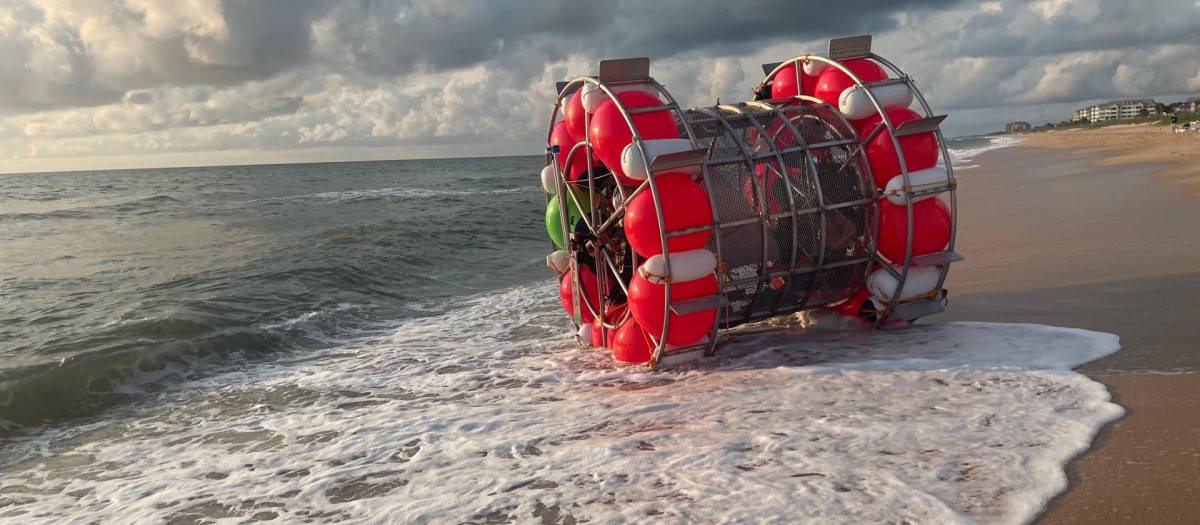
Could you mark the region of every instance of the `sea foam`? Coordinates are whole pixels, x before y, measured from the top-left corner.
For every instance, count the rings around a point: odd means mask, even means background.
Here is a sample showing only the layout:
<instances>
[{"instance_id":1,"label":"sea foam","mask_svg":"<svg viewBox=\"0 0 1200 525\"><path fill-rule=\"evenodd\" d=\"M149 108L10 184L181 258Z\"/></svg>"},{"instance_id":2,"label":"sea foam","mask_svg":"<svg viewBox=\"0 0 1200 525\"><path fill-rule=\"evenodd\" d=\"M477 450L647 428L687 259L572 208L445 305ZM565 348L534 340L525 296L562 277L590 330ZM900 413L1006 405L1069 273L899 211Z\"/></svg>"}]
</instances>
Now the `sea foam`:
<instances>
[{"instance_id":1,"label":"sea foam","mask_svg":"<svg viewBox=\"0 0 1200 525\"><path fill-rule=\"evenodd\" d=\"M979 166L972 163L976 156L987 151L1015 146L1026 139L1006 136L986 136L984 137L960 137L952 138L947 141L947 150L951 158L955 170L963 170L975 168ZM944 165L943 161L939 158L939 165Z\"/></svg>"},{"instance_id":2,"label":"sea foam","mask_svg":"<svg viewBox=\"0 0 1200 525\"><path fill-rule=\"evenodd\" d=\"M734 336L715 358L661 371L615 365L602 350L573 348L552 284L476 296L444 314L397 323L387 335L321 350L262 366L185 383L142 406L125 407L95 424L48 430L13 444L4 455L0 491L0 517L28 523L153 522L193 519L233 524L274 517L286 522L449 523L807 522L1023 523L1066 486L1063 464L1087 447L1098 428L1123 414L1103 386L1069 368L1118 350L1118 337L1089 331L1018 324L946 323L872 332L786 328Z\"/></svg>"}]
</instances>

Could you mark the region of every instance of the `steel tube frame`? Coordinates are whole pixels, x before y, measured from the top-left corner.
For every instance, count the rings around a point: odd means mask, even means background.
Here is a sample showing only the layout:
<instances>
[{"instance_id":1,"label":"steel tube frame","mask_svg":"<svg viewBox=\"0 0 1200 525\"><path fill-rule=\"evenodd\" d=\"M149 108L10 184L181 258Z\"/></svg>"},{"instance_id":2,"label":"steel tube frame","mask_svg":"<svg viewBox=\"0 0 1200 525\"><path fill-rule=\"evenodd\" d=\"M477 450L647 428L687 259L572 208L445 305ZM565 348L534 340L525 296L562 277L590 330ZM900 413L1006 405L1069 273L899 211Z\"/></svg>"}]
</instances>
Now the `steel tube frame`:
<instances>
[{"instance_id":1,"label":"steel tube frame","mask_svg":"<svg viewBox=\"0 0 1200 525\"><path fill-rule=\"evenodd\" d=\"M891 84L878 84L874 82L864 82L855 73L836 61L822 56L806 54L782 62L773 69L759 85L758 90L777 75L781 69L791 64L795 64L797 86L801 85L800 73L803 62L814 60L836 68L853 80L856 86L863 90L881 118L880 124L862 141L863 147L879 133L886 130L891 140L900 166L905 188L912 188L910 174L898 138L895 134L896 127L882 104L874 94L873 87ZM907 226L905 254L901 269L897 272L890 264L881 264L885 270L897 277L899 283L893 297L902 297L912 259L912 251L914 228L913 196L911 191L905 191L905 198ZM950 195L951 223L950 239L945 251L953 251L957 230L957 205L956 192L957 184L947 146L939 126L934 132L947 173L947 191ZM894 73L897 77L881 81L898 85L902 83L908 86L924 112L926 118L934 116L931 108L911 78L891 62L873 53L867 53L852 59L871 59ZM941 290L949 271L949 263L941 265L939 278L936 289ZM877 326L886 322L893 314L890 310L875 321ZM797 99L812 99L812 97L798 96Z\"/></svg>"},{"instance_id":2,"label":"steel tube frame","mask_svg":"<svg viewBox=\"0 0 1200 525\"><path fill-rule=\"evenodd\" d=\"M592 202L591 221L585 220L589 229L597 236L606 232L617 222L632 198L648 188L655 204L656 217L658 221L661 247L664 254L669 253L661 200L651 166L651 159L646 155L642 139L633 120L633 115L654 111L670 111L678 123L682 123L689 139L695 144L694 136L674 98L653 78L636 79L613 82L605 82L597 78L581 77L570 82L560 91L551 120L554 124L563 98L573 92L572 87L591 84L608 96L623 117L631 133L631 143L636 144L642 161L648 172L647 180L627 197L620 184L616 184L622 197L620 204L608 220L596 227L600 220L595 200L595 175L592 162L593 148L590 135L590 121L585 127L585 140L575 145L569 155L573 154L582 145L587 150L589 198ZM662 105L642 108L625 108L612 87L631 83L651 85L666 102ZM651 365L660 360L666 347L666 335L670 328L671 280L664 282L663 329L658 338L651 337L655 344ZM621 281L614 263L605 256L605 273L611 271ZM572 300L577 300L581 295L577 272ZM592 311L602 324L604 307L602 303ZM667 275L671 275L670 257L664 257L664 268ZM639 266L636 253L631 257L635 270ZM559 214L566 218L566 212L562 197L559 204L564 207ZM594 247L599 255L606 249L598 244ZM602 329L602 343L606 343L607 335ZM585 296L582 301L591 307L590 302ZM628 289L622 281L622 289L628 294ZM715 337L710 337L710 344L715 343ZM559 181L565 184L560 173ZM599 283L604 290L604 280ZM550 135L554 131L551 124ZM589 114L584 119L591 119Z\"/></svg>"},{"instance_id":3,"label":"steel tube frame","mask_svg":"<svg viewBox=\"0 0 1200 525\"><path fill-rule=\"evenodd\" d=\"M800 64L815 59L843 72L862 90L881 117L881 123L866 136L809 143L792 118L817 115L823 106L840 120L841 129L854 130L838 109L809 96L692 109L685 113L666 89L651 77L610 80L581 76L567 83L558 93L547 135L546 165L553 165L566 250L588 250L567 223L568 200L577 207L587 228L592 232L598 282L606 297L610 278L627 296L630 289L621 276L621 265L607 244L601 242L622 220L630 200L648 190L654 203L662 252L667 255L669 238L707 230L714 232L713 246L720 269L725 267L721 229L760 222L762 247L756 276L734 279L725 271L717 271L718 289L726 293L731 286L757 283L739 323L777 313L798 275L813 275L807 289L790 311L811 308L823 271L864 263L863 277L872 273L872 262L884 262L876 251L881 216L873 206L866 213L870 257L856 257L827 264L827 214L832 210L875 203L882 193L871 184L872 198L827 204L813 151L847 145L849 156L860 159L868 180L874 181L865 158L865 145L879 133L887 131L897 157L904 186L907 226L905 254L900 269L884 263L883 268L899 280L895 296L901 297L913 259L914 214L913 198L927 194L949 193L952 225L946 252L953 253L957 231L957 183L941 128L933 129L947 173L947 184L919 190L913 187L894 123L872 88L890 85L906 84L928 118L934 114L911 78L890 62L870 52L853 58L871 59L897 76L883 81L865 82L837 61L811 54L798 56L777 65L759 85L760 89L789 64L796 64L796 83L800 85ZM650 158L633 119L635 115L655 111L671 111L677 126L694 147L701 147L696 132L703 123L716 125L733 138L741 158L711 159L712 148L699 166L703 186L708 192L713 224L667 233L659 190ZM585 138L566 151L548 146L565 99L587 85L612 99L628 128L649 177L630 192L620 183L615 184L614 209L608 217L599 202L589 115L585 115ZM752 218L723 223L712 186L713 168L727 164L746 164L753 193L760 207ZM572 303L578 316L585 307L605 329L598 344L609 345L608 329L616 328L631 315L627 309L620 321L606 319L605 299L595 306L583 291L575 256L568 265L573 275ZM783 219L791 219L791 247L786 270L770 271L768 252L771 223ZM765 166L779 169L787 194L787 212L771 213L766 190L753 172L761 160ZM797 208L795 181L790 178L785 154L801 153L815 194L816 207ZM799 217L817 213L819 226L813 234L818 250L812 268L799 268ZM645 84L658 94L664 104L638 108L625 108L615 88L630 84ZM650 365L660 362L667 350L666 336L670 331L672 286L670 278L664 283L663 332L649 336L654 344ZM781 121L799 145L780 149L760 120L761 112ZM672 351L682 353L704 348L705 356L714 353L723 309L726 324L730 322L730 306L720 307L707 342ZM786 285L765 314L755 312L767 282L786 275ZM568 168L580 153L587 157L587 183L568 181L566 171L557 166L562 157ZM771 151L751 151L744 139L739 138L746 129L756 130L769 146ZM779 107L771 102L798 100L822 106ZM943 287L952 257L940 266L937 290ZM577 189L585 189L590 211L583 213ZM642 258L627 247L630 263L637 272ZM746 120L750 126L735 128L729 119ZM671 276L671 257L664 257L664 270ZM881 325L892 315L890 311L876 322ZM688 121L699 114L705 118ZM580 321L572 320L577 329Z\"/></svg>"}]
</instances>

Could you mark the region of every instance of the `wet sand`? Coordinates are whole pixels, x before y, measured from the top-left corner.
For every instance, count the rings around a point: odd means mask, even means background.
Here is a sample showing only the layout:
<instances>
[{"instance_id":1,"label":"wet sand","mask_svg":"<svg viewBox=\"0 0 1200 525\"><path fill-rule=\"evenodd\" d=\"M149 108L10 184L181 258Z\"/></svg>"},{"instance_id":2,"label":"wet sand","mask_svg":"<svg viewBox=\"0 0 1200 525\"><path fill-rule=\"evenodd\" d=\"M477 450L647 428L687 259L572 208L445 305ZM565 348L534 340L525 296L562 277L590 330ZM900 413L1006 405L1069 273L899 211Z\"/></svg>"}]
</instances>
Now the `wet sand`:
<instances>
[{"instance_id":1,"label":"wet sand","mask_svg":"<svg viewBox=\"0 0 1200 525\"><path fill-rule=\"evenodd\" d=\"M1112 160L1123 155L1142 155L1121 145L1111 132L1094 139L1079 131L1067 141L1036 139L1017 147L983 153L973 161L980 167L960 172L958 247L968 260L956 265L946 285L951 292L948 312L929 321L973 320L1038 323L1111 332L1121 336L1122 351L1077 369L1107 385L1115 400L1127 409L1127 416L1103 429L1090 450L1068 465L1071 488L1053 501L1037 523L1200 523L1200 317L1200 199L1194 198L1190 173L1197 168L1167 158L1157 163ZM1151 142L1169 144L1175 136L1146 136ZM1200 140L1192 148L1200 154Z\"/></svg>"},{"instance_id":2,"label":"wet sand","mask_svg":"<svg viewBox=\"0 0 1200 525\"><path fill-rule=\"evenodd\" d=\"M1200 198L1200 133L1193 131L1174 133L1169 126L1149 124L1117 125L1091 130L1059 130L1023 135L1028 139L1026 147L1066 150L1079 154L1100 152L1106 154L1096 162L1100 166L1126 166L1159 163L1166 165L1155 174L1171 186L1181 188Z\"/></svg>"}]
</instances>

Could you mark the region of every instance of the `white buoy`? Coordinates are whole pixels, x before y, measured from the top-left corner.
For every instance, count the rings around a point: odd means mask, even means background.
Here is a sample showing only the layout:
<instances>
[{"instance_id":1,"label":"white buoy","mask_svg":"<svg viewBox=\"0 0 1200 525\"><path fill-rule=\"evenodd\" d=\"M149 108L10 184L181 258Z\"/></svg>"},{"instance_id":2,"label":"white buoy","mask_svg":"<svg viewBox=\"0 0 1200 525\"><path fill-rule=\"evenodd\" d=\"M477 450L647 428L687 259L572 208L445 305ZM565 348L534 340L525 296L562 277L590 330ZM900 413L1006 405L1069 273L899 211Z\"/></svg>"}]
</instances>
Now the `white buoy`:
<instances>
[{"instance_id":1,"label":"white buoy","mask_svg":"<svg viewBox=\"0 0 1200 525\"><path fill-rule=\"evenodd\" d=\"M546 265L560 275L566 272L569 268L569 253L565 250L558 250L546 256Z\"/></svg>"},{"instance_id":2,"label":"white buoy","mask_svg":"<svg viewBox=\"0 0 1200 525\"><path fill-rule=\"evenodd\" d=\"M581 344L588 348L594 346L592 339L592 330L593 326L592 323L586 323L581 325L577 333Z\"/></svg>"},{"instance_id":3,"label":"white buoy","mask_svg":"<svg viewBox=\"0 0 1200 525\"><path fill-rule=\"evenodd\" d=\"M863 87L855 85L847 88L840 94L838 106L840 112L849 120L857 120L866 118L876 114L877 110ZM913 93L907 84L895 84L871 88L872 93L884 108L908 107L913 102Z\"/></svg>"},{"instance_id":4,"label":"white buoy","mask_svg":"<svg viewBox=\"0 0 1200 525\"><path fill-rule=\"evenodd\" d=\"M541 173L541 179L543 191L551 195L557 195L558 183L555 173L555 166L552 164L546 166Z\"/></svg>"},{"instance_id":5,"label":"white buoy","mask_svg":"<svg viewBox=\"0 0 1200 525\"><path fill-rule=\"evenodd\" d=\"M925 267L911 266L906 277L902 296L896 299L895 294L899 283L896 277L884 269L875 270L867 279L866 286L876 300L882 303L889 304L895 301L906 301L928 293L935 289L941 274L941 269L937 267ZM891 267L899 273L902 268L894 265Z\"/></svg>"},{"instance_id":6,"label":"white buoy","mask_svg":"<svg viewBox=\"0 0 1200 525\"><path fill-rule=\"evenodd\" d=\"M626 146L622 152L621 167L626 176L635 180L644 180L648 178L648 170L644 163L641 152L644 148L646 158L652 163L656 156L674 153L678 153L695 149L690 140L686 139L652 139L643 141L643 147L639 148L636 142ZM670 171L686 173L693 176L701 171L700 164L675 168Z\"/></svg>"},{"instance_id":7,"label":"white buoy","mask_svg":"<svg viewBox=\"0 0 1200 525\"><path fill-rule=\"evenodd\" d=\"M818 60L807 60L802 62L802 67L805 74L814 77L819 76L829 65L828 63Z\"/></svg>"},{"instance_id":8,"label":"white buoy","mask_svg":"<svg viewBox=\"0 0 1200 525\"><path fill-rule=\"evenodd\" d=\"M675 283L690 281L706 277L715 271L717 263L715 254L707 249L697 249L688 251L669 253L671 270L670 280ZM639 269L639 273L648 281L655 284L662 284L666 281L661 277L667 275L666 264L667 260L664 254L658 254L647 259Z\"/></svg>"},{"instance_id":9,"label":"white buoy","mask_svg":"<svg viewBox=\"0 0 1200 525\"><path fill-rule=\"evenodd\" d=\"M581 97L581 105L588 114L592 114L605 101L609 99L609 96L595 84L585 83L579 91ZM648 84L626 84L615 86L609 86L609 89L618 94L627 91L642 91L657 97L659 96L658 90Z\"/></svg>"},{"instance_id":10,"label":"white buoy","mask_svg":"<svg viewBox=\"0 0 1200 525\"><path fill-rule=\"evenodd\" d=\"M906 195L910 191L918 191L946 186L949 182L949 178L945 168L933 167L909 173L909 186L905 187L903 175L897 175L890 179L883 190L884 195L891 203L904 206ZM912 202L916 203L936 196L937 194L931 193L911 198Z\"/></svg>"}]
</instances>

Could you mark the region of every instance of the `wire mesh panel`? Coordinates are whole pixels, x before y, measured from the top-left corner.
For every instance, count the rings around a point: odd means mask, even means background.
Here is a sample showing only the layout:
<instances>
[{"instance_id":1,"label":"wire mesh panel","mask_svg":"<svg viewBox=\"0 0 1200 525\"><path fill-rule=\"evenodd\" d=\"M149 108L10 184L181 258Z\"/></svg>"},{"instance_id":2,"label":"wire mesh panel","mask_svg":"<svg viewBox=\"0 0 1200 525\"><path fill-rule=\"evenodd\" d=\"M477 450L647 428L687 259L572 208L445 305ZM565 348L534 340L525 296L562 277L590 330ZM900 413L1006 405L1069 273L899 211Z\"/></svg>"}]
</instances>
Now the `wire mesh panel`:
<instances>
[{"instance_id":1,"label":"wire mesh panel","mask_svg":"<svg viewBox=\"0 0 1200 525\"><path fill-rule=\"evenodd\" d=\"M845 299L855 292L865 278L874 250L877 203L856 133L826 105L798 105L786 108L749 103L685 110L684 125L690 128L697 147L704 150L703 181L716 210L714 225L720 232L709 241L709 249L719 254L725 280L724 291L730 304L721 317L730 325Z\"/></svg>"}]
</instances>

